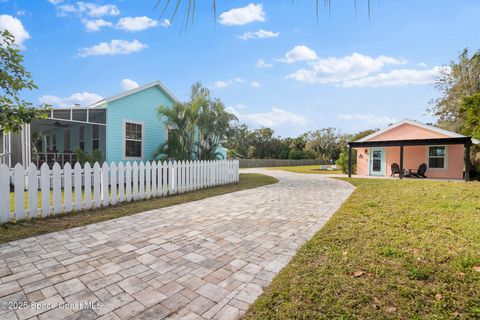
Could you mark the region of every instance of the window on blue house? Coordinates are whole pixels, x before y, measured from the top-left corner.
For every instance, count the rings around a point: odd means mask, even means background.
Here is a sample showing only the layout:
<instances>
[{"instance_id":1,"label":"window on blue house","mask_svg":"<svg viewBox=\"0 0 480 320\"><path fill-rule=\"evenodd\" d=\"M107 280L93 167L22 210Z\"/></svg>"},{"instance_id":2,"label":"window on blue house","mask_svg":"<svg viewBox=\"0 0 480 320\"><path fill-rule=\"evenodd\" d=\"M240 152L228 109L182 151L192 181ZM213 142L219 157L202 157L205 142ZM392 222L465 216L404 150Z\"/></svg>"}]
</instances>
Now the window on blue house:
<instances>
[{"instance_id":1,"label":"window on blue house","mask_svg":"<svg viewBox=\"0 0 480 320\"><path fill-rule=\"evenodd\" d=\"M142 142L143 144L142 135L142 124L125 122L125 135L124 133L125 140L125 157L132 158L142 158Z\"/></svg>"}]
</instances>

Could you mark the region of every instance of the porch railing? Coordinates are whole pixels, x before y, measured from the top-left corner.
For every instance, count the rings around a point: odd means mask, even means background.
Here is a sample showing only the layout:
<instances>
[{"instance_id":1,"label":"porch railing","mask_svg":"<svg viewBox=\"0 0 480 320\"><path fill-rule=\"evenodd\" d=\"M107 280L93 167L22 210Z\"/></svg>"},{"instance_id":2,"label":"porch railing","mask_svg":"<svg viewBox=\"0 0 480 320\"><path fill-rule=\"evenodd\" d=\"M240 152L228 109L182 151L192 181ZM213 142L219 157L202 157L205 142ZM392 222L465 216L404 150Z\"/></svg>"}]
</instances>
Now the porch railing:
<instances>
[{"instance_id":1,"label":"porch railing","mask_svg":"<svg viewBox=\"0 0 480 320\"><path fill-rule=\"evenodd\" d=\"M72 165L77 162L77 155L74 153L63 153L48 152L44 153L36 153L32 158L32 162L36 164L37 168L41 167L43 163L47 163L47 165L51 168L53 167L54 163L58 163L62 169L66 163L70 163Z\"/></svg>"},{"instance_id":2,"label":"porch railing","mask_svg":"<svg viewBox=\"0 0 480 320\"><path fill-rule=\"evenodd\" d=\"M9 152L5 153L0 154L0 164L7 164L5 165L10 166L11 160L11 153Z\"/></svg>"}]
</instances>

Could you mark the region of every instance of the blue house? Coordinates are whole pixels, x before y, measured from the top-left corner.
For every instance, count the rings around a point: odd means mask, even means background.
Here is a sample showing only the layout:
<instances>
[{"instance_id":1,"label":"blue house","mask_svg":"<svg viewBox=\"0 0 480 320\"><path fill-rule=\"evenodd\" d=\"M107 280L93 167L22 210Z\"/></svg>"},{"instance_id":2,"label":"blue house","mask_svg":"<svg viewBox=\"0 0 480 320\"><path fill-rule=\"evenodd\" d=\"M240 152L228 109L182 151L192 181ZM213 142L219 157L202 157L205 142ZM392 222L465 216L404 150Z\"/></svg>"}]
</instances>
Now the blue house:
<instances>
[{"instance_id":1,"label":"blue house","mask_svg":"<svg viewBox=\"0 0 480 320\"><path fill-rule=\"evenodd\" d=\"M57 108L50 111L47 119L36 119L30 124L24 125L21 132L17 133L0 134L0 163L6 163L13 167L17 163L21 163L25 166L32 162L39 167L45 162L52 164L57 161L62 165L67 162L73 163L77 161L75 150L80 149L89 154L98 149L106 162L145 161L154 160L154 151L167 141L168 129L158 116L157 110L160 105L173 106L178 100L159 80L101 100L88 107ZM222 155L226 158L226 150L222 148Z\"/></svg>"}]
</instances>

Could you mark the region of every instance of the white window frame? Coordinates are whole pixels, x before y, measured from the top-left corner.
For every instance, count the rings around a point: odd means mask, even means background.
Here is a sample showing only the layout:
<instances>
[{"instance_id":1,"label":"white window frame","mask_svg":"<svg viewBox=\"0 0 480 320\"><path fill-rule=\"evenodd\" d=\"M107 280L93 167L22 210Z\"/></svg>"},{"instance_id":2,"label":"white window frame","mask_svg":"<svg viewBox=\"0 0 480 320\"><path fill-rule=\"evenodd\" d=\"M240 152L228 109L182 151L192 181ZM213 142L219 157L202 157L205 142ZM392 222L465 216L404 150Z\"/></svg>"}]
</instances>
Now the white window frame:
<instances>
[{"instance_id":1,"label":"white window frame","mask_svg":"<svg viewBox=\"0 0 480 320\"><path fill-rule=\"evenodd\" d=\"M426 162L428 170L437 171L443 171L448 170L448 146L446 145L430 145L426 147L426 157L427 161ZM429 162L430 156L429 151L431 147L442 147L445 149L444 162L444 167L442 168L431 168L429 164ZM432 157L435 158L441 158L439 157Z\"/></svg>"},{"instance_id":2,"label":"white window frame","mask_svg":"<svg viewBox=\"0 0 480 320\"><path fill-rule=\"evenodd\" d=\"M123 120L122 137L122 159L125 160L143 160L144 156L145 138L144 131L145 133L145 126L143 122L142 121L130 120L125 120L127 119ZM128 123L140 125L141 125L141 132L142 136L141 143L141 156L139 157L127 157L126 154L126 124Z\"/></svg>"}]
</instances>

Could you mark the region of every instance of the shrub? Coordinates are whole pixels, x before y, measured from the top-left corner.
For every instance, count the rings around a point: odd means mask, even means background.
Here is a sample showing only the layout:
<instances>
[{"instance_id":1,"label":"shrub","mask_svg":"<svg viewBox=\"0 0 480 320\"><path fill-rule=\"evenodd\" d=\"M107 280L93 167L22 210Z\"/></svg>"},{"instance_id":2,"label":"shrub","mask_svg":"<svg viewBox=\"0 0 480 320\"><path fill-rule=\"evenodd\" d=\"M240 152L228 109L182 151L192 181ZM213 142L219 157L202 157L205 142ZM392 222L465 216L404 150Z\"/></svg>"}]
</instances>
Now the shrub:
<instances>
[{"instance_id":1,"label":"shrub","mask_svg":"<svg viewBox=\"0 0 480 320\"><path fill-rule=\"evenodd\" d=\"M297 150L294 149L290 150L288 155L288 159L304 159L304 154L302 150Z\"/></svg>"},{"instance_id":2,"label":"shrub","mask_svg":"<svg viewBox=\"0 0 480 320\"><path fill-rule=\"evenodd\" d=\"M342 151L340 154L339 158L336 162L336 165L340 167L343 173L348 173L348 151ZM352 150L352 173L355 174L356 172L356 150Z\"/></svg>"}]
</instances>

